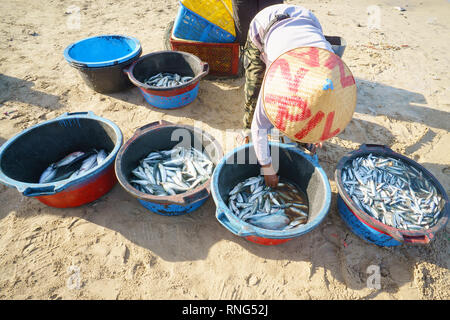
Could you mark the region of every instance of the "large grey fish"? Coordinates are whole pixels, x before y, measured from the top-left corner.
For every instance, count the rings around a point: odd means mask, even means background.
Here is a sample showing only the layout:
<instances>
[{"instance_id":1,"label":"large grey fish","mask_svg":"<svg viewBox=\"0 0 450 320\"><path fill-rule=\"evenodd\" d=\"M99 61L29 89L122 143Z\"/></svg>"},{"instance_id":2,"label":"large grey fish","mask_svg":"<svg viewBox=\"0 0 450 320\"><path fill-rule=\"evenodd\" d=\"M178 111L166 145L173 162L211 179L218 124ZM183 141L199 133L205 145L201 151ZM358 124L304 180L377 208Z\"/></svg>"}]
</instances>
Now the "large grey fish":
<instances>
[{"instance_id":1,"label":"large grey fish","mask_svg":"<svg viewBox=\"0 0 450 320\"><path fill-rule=\"evenodd\" d=\"M76 161L82 157L85 153L80 151L75 152L71 153L59 161L55 163L55 167L60 167L68 165Z\"/></svg>"},{"instance_id":2,"label":"large grey fish","mask_svg":"<svg viewBox=\"0 0 450 320\"><path fill-rule=\"evenodd\" d=\"M48 183L63 180L69 178L73 178L81 176L87 171L99 165L98 160L103 161L107 156L106 152L103 150L98 151L94 150L93 151L85 152L79 151L71 153L62 159L56 162L51 164L40 176L39 183Z\"/></svg>"},{"instance_id":3,"label":"large grey fish","mask_svg":"<svg viewBox=\"0 0 450 320\"><path fill-rule=\"evenodd\" d=\"M258 217L250 217L248 221L250 223L256 226L261 228L273 230L277 230L285 228L290 222L290 219L283 213L279 213L281 214L270 214Z\"/></svg>"}]
</instances>

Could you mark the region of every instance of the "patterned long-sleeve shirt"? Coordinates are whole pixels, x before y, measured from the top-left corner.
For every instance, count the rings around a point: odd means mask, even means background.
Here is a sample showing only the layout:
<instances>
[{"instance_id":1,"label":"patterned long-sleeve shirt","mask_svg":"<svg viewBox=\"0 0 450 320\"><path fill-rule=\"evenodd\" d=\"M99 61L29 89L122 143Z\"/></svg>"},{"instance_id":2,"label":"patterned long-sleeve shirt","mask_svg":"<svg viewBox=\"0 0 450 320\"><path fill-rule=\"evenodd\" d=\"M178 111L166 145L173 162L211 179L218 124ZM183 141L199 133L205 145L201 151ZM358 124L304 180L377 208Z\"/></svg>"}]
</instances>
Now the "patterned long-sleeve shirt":
<instances>
[{"instance_id":1,"label":"patterned long-sleeve shirt","mask_svg":"<svg viewBox=\"0 0 450 320\"><path fill-rule=\"evenodd\" d=\"M249 36L254 45L261 51L261 58L267 66L266 71L272 62L282 54L298 47L316 47L328 50L333 52L331 46L324 36L321 25L313 13L309 10L300 6L288 5L283 4L268 7L259 12L252 21L249 28ZM264 110L262 103L261 91L260 91L251 127L252 138L255 150L258 160L261 165L266 165L271 163L271 159L268 142L268 133L273 127ZM291 17L275 23L265 35L264 31L274 17L280 14L287 14Z\"/></svg>"}]
</instances>

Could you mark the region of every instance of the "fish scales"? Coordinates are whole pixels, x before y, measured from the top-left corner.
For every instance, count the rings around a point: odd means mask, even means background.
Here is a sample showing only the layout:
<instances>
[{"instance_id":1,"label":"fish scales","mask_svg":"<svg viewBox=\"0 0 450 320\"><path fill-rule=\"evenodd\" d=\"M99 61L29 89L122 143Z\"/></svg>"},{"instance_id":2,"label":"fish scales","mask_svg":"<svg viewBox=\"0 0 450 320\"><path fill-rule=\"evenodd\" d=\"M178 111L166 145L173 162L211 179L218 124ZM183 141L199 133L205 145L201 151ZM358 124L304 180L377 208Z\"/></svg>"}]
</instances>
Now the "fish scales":
<instances>
[{"instance_id":1,"label":"fish scales","mask_svg":"<svg viewBox=\"0 0 450 320\"><path fill-rule=\"evenodd\" d=\"M167 88L179 86L184 84L187 83L193 79L193 77L189 76L182 76L176 73L158 73L158 74L151 76L145 80L144 79L144 83L150 86L162 87Z\"/></svg>"},{"instance_id":2,"label":"fish scales","mask_svg":"<svg viewBox=\"0 0 450 320\"><path fill-rule=\"evenodd\" d=\"M437 193L435 188L419 170L399 159L371 154L355 158L345 167L341 170L341 177L344 188L358 207L370 215L386 224L398 228L413 230L426 229L431 227L437 223L440 211L436 205L442 201L442 197Z\"/></svg>"},{"instance_id":3,"label":"fish scales","mask_svg":"<svg viewBox=\"0 0 450 320\"><path fill-rule=\"evenodd\" d=\"M154 192L150 192L141 186L140 191L158 196L164 196L180 194L190 191L205 182L210 178L214 164L209 159L207 155L192 148L177 147L167 150L162 150L150 152L147 156L140 161L138 166L132 171L132 175L138 179L148 181L147 187ZM167 75L161 74L161 76L169 77ZM207 170L202 166L210 168ZM151 161L151 166L148 162Z\"/></svg>"},{"instance_id":4,"label":"fish scales","mask_svg":"<svg viewBox=\"0 0 450 320\"><path fill-rule=\"evenodd\" d=\"M56 162L49 165L42 173L39 179L39 183L50 183L67 179L78 178L84 175L89 171L97 167L102 164L108 155L106 151L102 149L98 151L94 149L87 152L79 151L73 152Z\"/></svg>"},{"instance_id":5,"label":"fish scales","mask_svg":"<svg viewBox=\"0 0 450 320\"><path fill-rule=\"evenodd\" d=\"M240 182L230 190L229 194L228 205L231 211L240 219L255 226L267 229L276 230L291 229L308 222L308 206L306 196L292 184L286 181L280 182L276 188L271 188L264 185L264 179L261 175L256 177L252 177ZM240 204L240 210L236 213L235 206L236 197L243 201Z\"/></svg>"}]
</instances>

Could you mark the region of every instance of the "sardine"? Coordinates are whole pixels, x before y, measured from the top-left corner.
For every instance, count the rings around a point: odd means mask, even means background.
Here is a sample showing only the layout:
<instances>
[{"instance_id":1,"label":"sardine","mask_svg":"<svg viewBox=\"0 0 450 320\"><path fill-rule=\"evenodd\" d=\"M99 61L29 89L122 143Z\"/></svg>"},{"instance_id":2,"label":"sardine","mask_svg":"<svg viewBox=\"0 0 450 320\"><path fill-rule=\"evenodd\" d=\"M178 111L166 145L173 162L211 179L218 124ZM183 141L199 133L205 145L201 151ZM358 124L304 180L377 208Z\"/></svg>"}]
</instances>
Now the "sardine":
<instances>
[{"instance_id":1,"label":"sardine","mask_svg":"<svg viewBox=\"0 0 450 320\"><path fill-rule=\"evenodd\" d=\"M151 188L155 191L154 195L173 195L186 192L205 182L210 178L212 171L204 169L203 166L213 166L213 163L208 159L206 155L192 148L189 149L178 147L168 150L151 151L146 157L139 161L140 165L131 172L134 177L150 182L146 186ZM157 187L161 189L154 189Z\"/></svg>"},{"instance_id":2,"label":"sardine","mask_svg":"<svg viewBox=\"0 0 450 320\"><path fill-rule=\"evenodd\" d=\"M92 155L83 161L83 162L80 169L78 170L83 171L87 171L94 167L96 165L97 161L97 154L94 154Z\"/></svg>"}]
</instances>

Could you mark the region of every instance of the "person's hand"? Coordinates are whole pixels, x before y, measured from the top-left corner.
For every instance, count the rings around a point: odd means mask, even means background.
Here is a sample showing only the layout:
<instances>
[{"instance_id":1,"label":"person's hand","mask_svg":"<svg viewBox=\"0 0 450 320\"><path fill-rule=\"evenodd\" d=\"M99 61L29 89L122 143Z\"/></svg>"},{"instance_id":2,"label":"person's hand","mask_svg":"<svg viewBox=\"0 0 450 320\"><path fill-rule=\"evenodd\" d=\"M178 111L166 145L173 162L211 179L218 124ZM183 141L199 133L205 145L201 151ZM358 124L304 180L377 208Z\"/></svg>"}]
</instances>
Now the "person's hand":
<instances>
[{"instance_id":1,"label":"person's hand","mask_svg":"<svg viewBox=\"0 0 450 320\"><path fill-rule=\"evenodd\" d=\"M270 187L272 188L276 188L278 184L279 180L279 179L278 175L274 174L270 175L264 175L265 184Z\"/></svg>"},{"instance_id":2,"label":"person's hand","mask_svg":"<svg viewBox=\"0 0 450 320\"><path fill-rule=\"evenodd\" d=\"M271 162L270 164L261 166L262 168L262 174L264 175L265 183L268 186L273 188L277 187L279 180L279 178L272 166Z\"/></svg>"}]
</instances>

